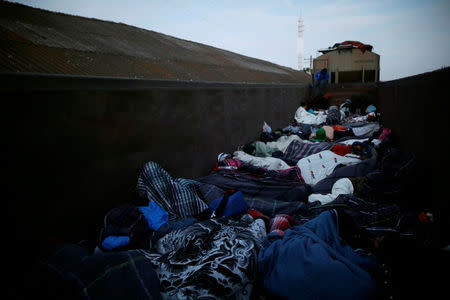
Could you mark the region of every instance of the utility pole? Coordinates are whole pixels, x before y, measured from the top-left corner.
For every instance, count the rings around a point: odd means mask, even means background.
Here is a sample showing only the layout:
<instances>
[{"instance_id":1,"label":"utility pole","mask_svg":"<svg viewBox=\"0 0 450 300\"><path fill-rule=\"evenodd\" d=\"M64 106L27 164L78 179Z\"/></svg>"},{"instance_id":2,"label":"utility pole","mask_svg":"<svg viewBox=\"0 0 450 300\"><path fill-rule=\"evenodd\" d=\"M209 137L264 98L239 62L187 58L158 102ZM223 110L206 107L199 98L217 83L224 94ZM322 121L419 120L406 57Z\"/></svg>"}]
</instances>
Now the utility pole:
<instances>
[{"instance_id":1,"label":"utility pole","mask_svg":"<svg viewBox=\"0 0 450 300\"><path fill-rule=\"evenodd\" d=\"M312 55L310 55L310 58L306 58L302 60L305 62L309 62L309 68L311 75L312 73L312 60L313 62L312 57Z\"/></svg>"}]
</instances>

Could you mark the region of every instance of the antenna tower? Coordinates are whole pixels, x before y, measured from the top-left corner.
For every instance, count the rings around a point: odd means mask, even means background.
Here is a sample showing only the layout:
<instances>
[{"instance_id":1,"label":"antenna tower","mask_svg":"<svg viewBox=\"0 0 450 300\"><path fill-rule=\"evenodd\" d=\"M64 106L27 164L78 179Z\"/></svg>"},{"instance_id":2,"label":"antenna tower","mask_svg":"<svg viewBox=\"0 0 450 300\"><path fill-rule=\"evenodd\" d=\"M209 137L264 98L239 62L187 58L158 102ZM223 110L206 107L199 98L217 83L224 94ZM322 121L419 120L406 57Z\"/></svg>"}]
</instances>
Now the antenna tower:
<instances>
[{"instance_id":1,"label":"antenna tower","mask_svg":"<svg viewBox=\"0 0 450 300\"><path fill-rule=\"evenodd\" d=\"M301 18L301 14L298 20L298 68L299 70L303 70L303 38L304 26L302 16Z\"/></svg>"}]
</instances>

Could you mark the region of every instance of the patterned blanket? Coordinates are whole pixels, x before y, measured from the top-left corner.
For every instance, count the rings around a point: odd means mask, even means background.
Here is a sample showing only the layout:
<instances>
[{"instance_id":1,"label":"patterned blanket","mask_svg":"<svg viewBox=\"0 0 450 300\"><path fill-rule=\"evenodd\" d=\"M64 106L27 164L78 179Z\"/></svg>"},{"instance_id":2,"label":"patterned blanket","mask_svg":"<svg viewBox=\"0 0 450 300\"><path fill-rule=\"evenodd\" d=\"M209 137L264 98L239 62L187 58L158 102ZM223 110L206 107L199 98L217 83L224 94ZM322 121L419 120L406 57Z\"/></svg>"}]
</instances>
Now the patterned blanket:
<instances>
[{"instance_id":1,"label":"patterned blanket","mask_svg":"<svg viewBox=\"0 0 450 300\"><path fill-rule=\"evenodd\" d=\"M249 300L257 272L257 257L259 249L266 234L265 222L260 219L255 221L246 213L241 219L222 218L208 220L195 224L183 229L172 231L159 240L156 246L157 252L142 250L143 254L154 266L159 277L162 291L161 295L163 299L247 299Z\"/></svg>"},{"instance_id":2,"label":"patterned blanket","mask_svg":"<svg viewBox=\"0 0 450 300\"><path fill-rule=\"evenodd\" d=\"M144 166L138 179L136 190L138 196L147 201L153 201L157 204L169 214L169 220L181 219L181 218L198 215L206 210L209 210L208 206L198 195L195 181L181 178L173 179L170 174L155 162L147 162Z\"/></svg>"}]
</instances>

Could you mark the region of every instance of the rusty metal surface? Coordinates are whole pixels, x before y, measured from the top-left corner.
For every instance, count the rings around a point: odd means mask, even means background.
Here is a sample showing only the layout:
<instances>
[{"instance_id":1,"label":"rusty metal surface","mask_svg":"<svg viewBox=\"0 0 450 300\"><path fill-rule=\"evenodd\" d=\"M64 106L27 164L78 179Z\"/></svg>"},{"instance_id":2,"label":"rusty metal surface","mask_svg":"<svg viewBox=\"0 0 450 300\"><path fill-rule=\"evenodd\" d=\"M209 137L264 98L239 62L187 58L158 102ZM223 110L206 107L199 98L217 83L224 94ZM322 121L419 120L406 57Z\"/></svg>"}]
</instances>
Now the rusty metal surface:
<instances>
[{"instance_id":1,"label":"rusty metal surface","mask_svg":"<svg viewBox=\"0 0 450 300\"><path fill-rule=\"evenodd\" d=\"M310 83L310 76L302 72L268 62L237 54L232 52L119 23L115 23L51 12L14 3L0 2L0 72L23 72L123 77L134 78L206 81L243 82L298 83Z\"/></svg>"}]
</instances>

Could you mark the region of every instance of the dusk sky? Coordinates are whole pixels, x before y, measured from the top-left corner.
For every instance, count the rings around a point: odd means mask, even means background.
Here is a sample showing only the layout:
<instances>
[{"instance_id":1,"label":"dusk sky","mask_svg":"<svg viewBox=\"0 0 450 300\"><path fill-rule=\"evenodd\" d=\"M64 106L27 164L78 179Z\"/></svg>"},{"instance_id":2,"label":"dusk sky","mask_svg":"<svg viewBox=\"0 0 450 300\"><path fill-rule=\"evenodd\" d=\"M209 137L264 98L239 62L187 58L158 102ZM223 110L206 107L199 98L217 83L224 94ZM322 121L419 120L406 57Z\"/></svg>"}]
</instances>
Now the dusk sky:
<instances>
[{"instance_id":1,"label":"dusk sky","mask_svg":"<svg viewBox=\"0 0 450 300\"><path fill-rule=\"evenodd\" d=\"M300 13L304 21L304 58L319 56L318 50L346 40L358 41L374 46L373 51L381 56L381 80L385 81L435 70L450 65L450 0L388 0L366 1L342 0L330 1L272 0L195 0L191 1L181 0L20 0L15 2L57 12L123 23L235 52L240 54L265 60L297 70L297 24ZM304 62L305 67L309 67L309 62Z\"/></svg>"}]
</instances>

